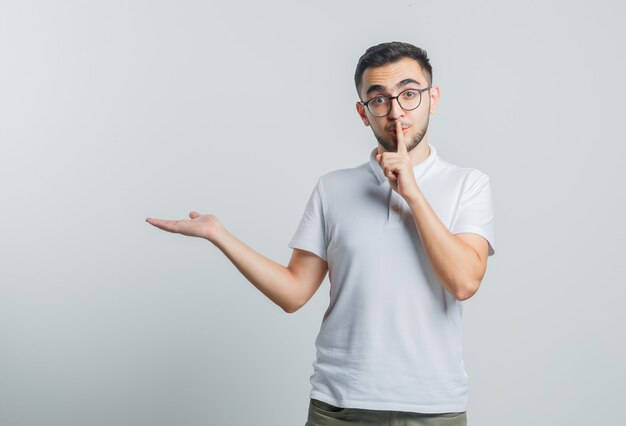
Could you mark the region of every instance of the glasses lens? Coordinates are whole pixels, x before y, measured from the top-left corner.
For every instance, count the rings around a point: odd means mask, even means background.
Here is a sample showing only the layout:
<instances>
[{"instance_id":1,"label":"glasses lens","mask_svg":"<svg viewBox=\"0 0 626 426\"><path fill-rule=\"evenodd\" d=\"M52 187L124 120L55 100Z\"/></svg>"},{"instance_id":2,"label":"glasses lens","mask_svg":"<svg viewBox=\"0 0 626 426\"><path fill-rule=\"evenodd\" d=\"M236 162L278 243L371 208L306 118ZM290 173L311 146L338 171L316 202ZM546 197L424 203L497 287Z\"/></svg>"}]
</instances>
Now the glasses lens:
<instances>
[{"instance_id":1,"label":"glasses lens","mask_svg":"<svg viewBox=\"0 0 626 426\"><path fill-rule=\"evenodd\" d=\"M406 110L412 110L416 108L420 105L421 99L421 94L419 91L410 89L405 91L399 94L398 100L402 108Z\"/></svg>"},{"instance_id":2,"label":"glasses lens","mask_svg":"<svg viewBox=\"0 0 626 426\"><path fill-rule=\"evenodd\" d=\"M382 117L388 114L390 109L388 104L390 104L389 99L383 96L380 96L373 98L369 101L367 105L369 109L371 114L378 117Z\"/></svg>"}]
</instances>

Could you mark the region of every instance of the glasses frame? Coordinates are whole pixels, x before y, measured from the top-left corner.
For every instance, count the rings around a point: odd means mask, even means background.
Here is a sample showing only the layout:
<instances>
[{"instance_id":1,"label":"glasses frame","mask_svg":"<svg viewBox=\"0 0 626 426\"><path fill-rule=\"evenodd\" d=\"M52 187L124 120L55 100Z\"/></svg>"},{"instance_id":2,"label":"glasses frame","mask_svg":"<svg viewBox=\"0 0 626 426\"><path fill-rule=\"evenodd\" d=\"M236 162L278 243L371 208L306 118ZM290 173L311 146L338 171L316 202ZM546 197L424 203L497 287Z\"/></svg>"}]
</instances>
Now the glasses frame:
<instances>
[{"instance_id":1,"label":"glasses frame","mask_svg":"<svg viewBox=\"0 0 626 426\"><path fill-rule=\"evenodd\" d=\"M421 105L422 97L423 92L432 88L432 86L428 86L428 87L420 89L414 88L405 89L397 95L392 97L392 96L379 95L372 98L364 102L360 100L359 102L362 106L366 107L372 116L379 118L385 117L391 112L393 99L397 99L398 105L404 110L407 111L411 111L417 109ZM419 92L420 97L420 101L416 107L409 109L403 107L400 102L399 99L400 96L407 91L415 91ZM389 103L389 107L387 113L383 115L377 115L372 112L369 107L369 104L371 101L381 97L388 99Z\"/></svg>"}]
</instances>

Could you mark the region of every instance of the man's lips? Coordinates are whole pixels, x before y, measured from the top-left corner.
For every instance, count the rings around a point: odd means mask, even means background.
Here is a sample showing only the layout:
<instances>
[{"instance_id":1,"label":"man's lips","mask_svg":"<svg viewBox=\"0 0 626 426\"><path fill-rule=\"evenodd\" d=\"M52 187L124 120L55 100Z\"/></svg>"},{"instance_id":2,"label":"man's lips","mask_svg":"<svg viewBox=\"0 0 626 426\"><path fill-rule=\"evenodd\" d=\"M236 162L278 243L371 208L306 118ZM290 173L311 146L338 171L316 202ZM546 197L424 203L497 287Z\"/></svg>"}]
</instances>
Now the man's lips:
<instances>
[{"instance_id":1,"label":"man's lips","mask_svg":"<svg viewBox=\"0 0 626 426\"><path fill-rule=\"evenodd\" d=\"M402 127L402 130L403 134L406 134L408 127ZM391 129L390 128L390 133L394 134L395 136L396 132L395 128Z\"/></svg>"}]
</instances>

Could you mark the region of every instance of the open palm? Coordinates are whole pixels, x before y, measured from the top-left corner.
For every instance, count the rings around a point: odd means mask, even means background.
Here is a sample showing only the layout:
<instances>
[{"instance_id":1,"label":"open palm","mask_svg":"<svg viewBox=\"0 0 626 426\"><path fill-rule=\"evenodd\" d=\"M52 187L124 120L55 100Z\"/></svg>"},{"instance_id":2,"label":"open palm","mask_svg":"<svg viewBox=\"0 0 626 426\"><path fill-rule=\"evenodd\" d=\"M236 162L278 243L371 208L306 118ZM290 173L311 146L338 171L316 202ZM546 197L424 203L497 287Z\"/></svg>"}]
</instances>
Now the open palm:
<instances>
[{"instance_id":1,"label":"open palm","mask_svg":"<svg viewBox=\"0 0 626 426\"><path fill-rule=\"evenodd\" d=\"M166 220L148 217L146 221L154 226L166 231L174 233L178 233L183 235L204 238L213 241L222 226L215 215L211 214L206 214L202 215L194 210L189 213L190 219L172 220Z\"/></svg>"}]
</instances>

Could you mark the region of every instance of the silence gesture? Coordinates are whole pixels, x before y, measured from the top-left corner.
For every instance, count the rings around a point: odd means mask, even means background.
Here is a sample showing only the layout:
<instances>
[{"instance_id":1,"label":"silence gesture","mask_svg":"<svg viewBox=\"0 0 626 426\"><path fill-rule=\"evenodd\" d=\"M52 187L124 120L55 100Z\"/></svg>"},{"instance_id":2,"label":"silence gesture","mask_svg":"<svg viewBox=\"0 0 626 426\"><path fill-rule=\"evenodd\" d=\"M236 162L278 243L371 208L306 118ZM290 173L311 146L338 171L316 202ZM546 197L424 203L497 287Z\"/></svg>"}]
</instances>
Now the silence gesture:
<instances>
[{"instance_id":1,"label":"silence gesture","mask_svg":"<svg viewBox=\"0 0 626 426\"><path fill-rule=\"evenodd\" d=\"M415 195L419 190L415 177L412 163L405 144L401 121L396 121L397 152L385 152L376 155L376 160L383 170L385 175L388 179L393 190L395 191L406 200Z\"/></svg>"}]
</instances>

